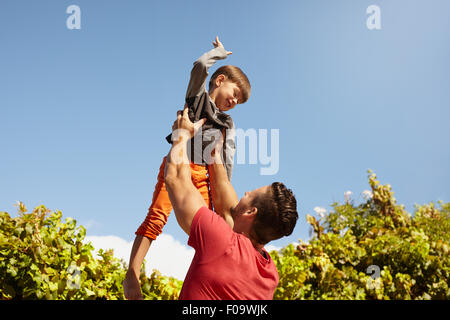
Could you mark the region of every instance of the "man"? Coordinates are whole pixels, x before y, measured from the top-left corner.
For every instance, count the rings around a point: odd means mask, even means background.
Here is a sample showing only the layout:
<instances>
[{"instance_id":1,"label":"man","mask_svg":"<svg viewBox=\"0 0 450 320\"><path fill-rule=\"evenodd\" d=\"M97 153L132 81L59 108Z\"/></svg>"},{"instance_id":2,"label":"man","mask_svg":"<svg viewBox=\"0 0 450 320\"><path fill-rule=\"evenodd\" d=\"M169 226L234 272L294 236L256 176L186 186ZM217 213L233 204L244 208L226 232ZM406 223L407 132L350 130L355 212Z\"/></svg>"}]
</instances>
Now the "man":
<instances>
[{"instance_id":1,"label":"man","mask_svg":"<svg viewBox=\"0 0 450 320\"><path fill-rule=\"evenodd\" d=\"M213 203L216 212L211 211L192 182L186 144L206 121L202 119L194 124L189 120L187 107L182 111L177 111L177 119L172 126L174 143L167 157L165 176L166 187L179 225L189 236L188 244L196 250L180 294L180 299L194 300L219 299L225 300L272 299L279 279L275 264L263 246L268 242L291 234L298 218L295 196L281 183L277 182L248 192L239 200L229 180L221 158L221 143L217 143L213 155L213 164L209 165Z\"/></svg>"}]
</instances>

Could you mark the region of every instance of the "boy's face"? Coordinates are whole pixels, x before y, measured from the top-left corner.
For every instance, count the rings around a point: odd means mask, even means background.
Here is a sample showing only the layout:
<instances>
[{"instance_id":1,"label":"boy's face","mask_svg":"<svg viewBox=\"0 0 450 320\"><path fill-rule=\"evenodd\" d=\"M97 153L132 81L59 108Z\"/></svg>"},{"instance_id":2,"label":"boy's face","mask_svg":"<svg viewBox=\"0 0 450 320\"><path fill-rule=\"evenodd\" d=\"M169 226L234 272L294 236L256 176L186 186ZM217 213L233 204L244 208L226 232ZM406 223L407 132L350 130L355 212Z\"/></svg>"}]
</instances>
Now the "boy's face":
<instances>
[{"instance_id":1,"label":"boy's face","mask_svg":"<svg viewBox=\"0 0 450 320\"><path fill-rule=\"evenodd\" d=\"M232 109L238 104L242 101L242 94L240 88L234 83L230 81L225 80L220 82L214 91L214 101L216 105L220 111L227 111Z\"/></svg>"}]
</instances>

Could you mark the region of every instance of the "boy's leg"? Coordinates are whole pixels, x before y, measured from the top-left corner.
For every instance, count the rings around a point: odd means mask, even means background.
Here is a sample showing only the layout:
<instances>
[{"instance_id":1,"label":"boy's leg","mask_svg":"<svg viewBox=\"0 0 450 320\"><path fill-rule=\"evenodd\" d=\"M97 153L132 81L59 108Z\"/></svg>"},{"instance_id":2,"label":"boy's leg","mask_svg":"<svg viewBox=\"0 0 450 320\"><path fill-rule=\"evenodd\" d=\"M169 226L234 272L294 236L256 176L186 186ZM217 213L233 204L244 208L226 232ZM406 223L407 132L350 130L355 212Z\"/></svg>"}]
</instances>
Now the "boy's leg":
<instances>
[{"instance_id":1,"label":"boy's leg","mask_svg":"<svg viewBox=\"0 0 450 320\"><path fill-rule=\"evenodd\" d=\"M136 235L144 236L150 239L155 240L157 236L161 233L164 226L167 222L168 217L172 210L172 205L169 198L168 193L165 186L164 179L164 168L165 170L166 157L164 157L163 161L160 167L158 176L157 181L153 195L152 202L149 208L149 210L145 219L136 232Z\"/></svg>"}]
</instances>

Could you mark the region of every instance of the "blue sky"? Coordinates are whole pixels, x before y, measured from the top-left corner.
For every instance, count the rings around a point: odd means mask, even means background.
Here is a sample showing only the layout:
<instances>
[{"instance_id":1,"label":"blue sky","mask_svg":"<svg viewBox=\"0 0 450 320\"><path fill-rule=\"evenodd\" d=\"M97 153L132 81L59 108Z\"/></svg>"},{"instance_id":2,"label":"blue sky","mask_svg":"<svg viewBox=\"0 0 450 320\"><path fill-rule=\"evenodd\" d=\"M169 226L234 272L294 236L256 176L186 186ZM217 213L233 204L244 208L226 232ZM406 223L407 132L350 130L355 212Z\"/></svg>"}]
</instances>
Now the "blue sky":
<instances>
[{"instance_id":1,"label":"blue sky","mask_svg":"<svg viewBox=\"0 0 450 320\"><path fill-rule=\"evenodd\" d=\"M182 106L192 64L201 54L209 50L216 35L233 54L213 68L226 64L238 65L246 72L252 84L252 95L249 101L230 112L238 128L279 129L279 172L271 176L260 176L261 164L235 165L232 182L240 198L244 192L280 180L294 191L298 201L300 217L293 235L271 243L279 247L310 236L305 217L316 206L328 208L335 201L344 201L344 191L351 190L356 203L363 201L361 191L368 189L367 168L374 170L382 183L391 183L397 199L411 212L415 203L422 204L437 200L450 201L450 104L449 76L450 64L450 2L443 0L297 1L34 1L8 0L0 3L0 122L0 210L14 213L16 200L23 201L29 209L42 203L52 210L58 209L87 227L89 236L113 235L131 242L149 207L159 165L170 148L165 140L178 109ZM81 30L68 30L66 8L73 3L81 8ZM366 8L374 4L381 8L381 30L368 30ZM164 231L185 244L187 239L172 215Z\"/></svg>"}]
</instances>

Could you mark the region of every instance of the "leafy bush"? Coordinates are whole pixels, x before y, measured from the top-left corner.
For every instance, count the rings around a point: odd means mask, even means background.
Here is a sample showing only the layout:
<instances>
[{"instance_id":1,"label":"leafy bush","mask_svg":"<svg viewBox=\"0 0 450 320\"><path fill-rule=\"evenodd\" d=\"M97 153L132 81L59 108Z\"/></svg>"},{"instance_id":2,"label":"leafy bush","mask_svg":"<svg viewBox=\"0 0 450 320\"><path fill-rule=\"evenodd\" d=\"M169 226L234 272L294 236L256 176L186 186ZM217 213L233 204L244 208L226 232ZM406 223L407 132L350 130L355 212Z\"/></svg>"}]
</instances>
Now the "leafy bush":
<instances>
[{"instance_id":1,"label":"leafy bush","mask_svg":"<svg viewBox=\"0 0 450 320\"><path fill-rule=\"evenodd\" d=\"M307 214L307 220L315 233L309 244L301 242L298 246L291 245L271 254L275 261L280 275L280 282L275 294L274 299L450 299L449 280L450 262L449 255L450 223L450 204L439 203L439 207L432 203L421 206L417 206L413 217L405 211L404 205L397 205L390 185L380 185L375 174L369 171L369 183L372 189L371 196L366 202L357 206L349 201L343 204L333 203L333 212L318 219Z\"/></svg>"},{"instance_id":2,"label":"leafy bush","mask_svg":"<svg viewBox=\"0 0 450 320\"><path fill-rule=\"evenodd\" d=\"M349 200L342 204L334 203L332 212L317 219L309 214L306 219L315 234L308 243L301 242L297 245L288 245L279 252L271 252L280 276L280 282L274 296L275 299L450 299L449 283L450 261L449 254L450 228L450 203L441 203L416 206L414 216L406 212L404 206L397 204L390 185L381 185L374 174L369 171L370 196L366 202L356 205ZM124 299L122 283L126 272L125 262L114 258L112 251L99 250L99 258L94 257L92 244L83 242L86 232L83 226L76 226L76 221L70 218L61 221L62 215L60 211L52 212L43 206L38 206L29 214L23 203L18 203L19 217L11 218L7 212L0 212L0 299ZM139 276L144 299L177 299L182 285L180 280L163 276L156 270L147 278L144 265Z\"/></svg>"},{"instance_id":3,"label":"leafy bush","mask_svg":"<svg viewBox=\"0 0 450 320\"><path fill-rule=\"evenodd\" d=\"M92 244L83 242L86 231L83 226L76 227L76 221L71 218L66 218L65 222L61 222L62 215L61 211L52 212L43 206L37 207L29 214L23 203L18 203L19 217L11 218L7 212L0 212L0 299L124 299L122 283L124 279L126 271L124 262L114 258L112 250L107 251L99 250L99 258L94 258ZM161 276L158 272L154 272L149 278L144 274L144 265L140 277L144 299L177 299L181 285L181 281L171 278Z\"/></svg>"}]
</instances>

